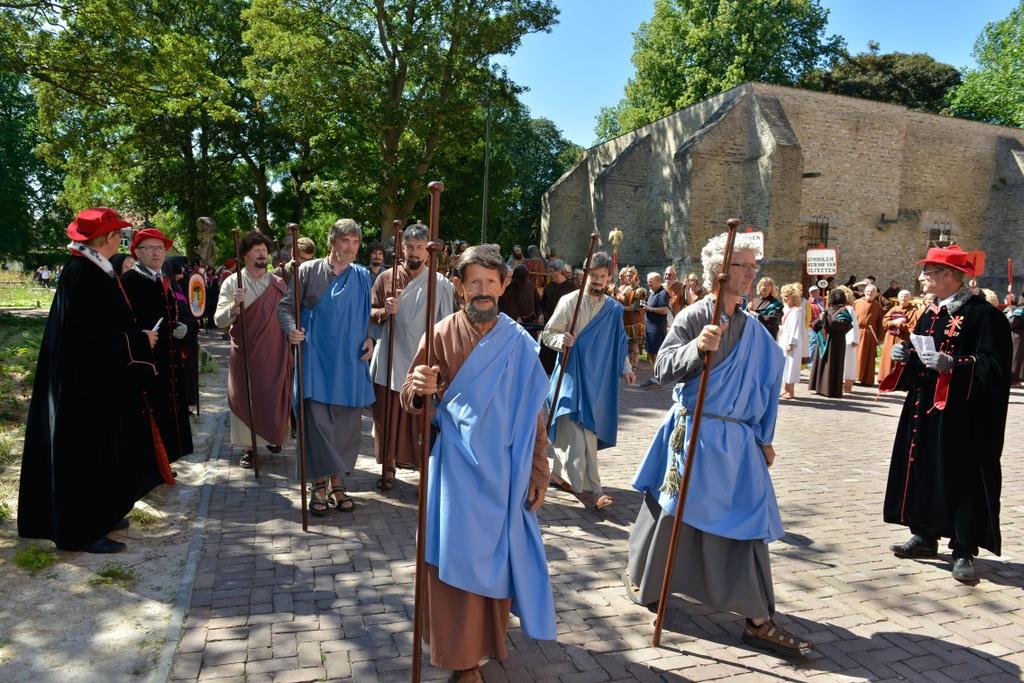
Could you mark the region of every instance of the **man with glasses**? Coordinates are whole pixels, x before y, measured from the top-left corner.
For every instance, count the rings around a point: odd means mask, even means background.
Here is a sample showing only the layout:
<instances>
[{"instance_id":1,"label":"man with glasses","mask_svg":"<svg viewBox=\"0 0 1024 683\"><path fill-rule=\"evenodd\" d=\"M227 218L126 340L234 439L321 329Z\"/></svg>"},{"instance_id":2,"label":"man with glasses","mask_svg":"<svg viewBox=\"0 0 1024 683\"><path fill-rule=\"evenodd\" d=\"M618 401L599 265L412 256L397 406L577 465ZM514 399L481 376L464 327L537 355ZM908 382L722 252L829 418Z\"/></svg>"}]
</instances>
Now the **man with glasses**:
<instances>
[{"instance_id":1,"label":"man with glasses","mask_svg":"<svg viewBox=\"0 0 1024 683\"><path fill-rule=\"evenodd\" d=\"M925 338L913 346L903 343L893 346L891 356L896 366L882 382L879 391L906 390L907 394L894 443L883 511L885 522L909 527L912 535L907 542L890 547L899 558L936 558L939 538L948 537L953 560L952 577L970 585L977 581L973 560L980 547L1000 554L999 514L1001 479L1000 455L1002 450L1010 384L1011 339L1007 319L981 296L973 294L963 281L978 275L984 255L980 252L966 252L955 245L945 248L929 248L919 278L924 292L937 298L921 315L913 333Z\"/></svg>"},{"instance_id":2,"label":"man with glasses","mask_svg":"<svg viewBox=\"0 0 1024 683\"><path fill-rule=\"evenodd\" d=\"M144 229L136 232L130 246L130 253L137 263L120 278L139 328L156 331L157 341L153 351L157 374L147 379L146 388L147 400L159 429L170 463L194 451L189 417L189 396L186 390L185 341L189 328L179 315L180 309L173 290L174 286L163 271L167 250L172 246L172 240L156 229ZM150 475L156 479L144 483L146 492L161 481L155 467Z\"/></svg>"},{"instance_id":3,"label":"man with glasses","mask_svg":"<svg viewBox=\"0 0 1024 683\"><path fill-rule=\"evenodd\" d=\"M805 656L814 645L787 631L774 620L775 608L768 544L785 535L768 468L776 458L772 445L784 364L783 352L764 326L742 308L742 297L749 290L758 268L752 240L744 234L737 235L731 261L723 263L727 232L712 238L702 251L705 287L711 289L724 265L730 274L718 295L723 297L721 320L713 320L714 297L707 297L685 309L674 321L656 362L655 377L662 384L675 380L674 402L631 483L645 495L630 535L628 566L623 578L630 598L640 604L653 605L659 598L684 466L683 462L704 363L717 369L710 374L701 426L670 588L709 606L746 616L741 639L752 646L788 657Z\"/></svg>"}]
</instances>

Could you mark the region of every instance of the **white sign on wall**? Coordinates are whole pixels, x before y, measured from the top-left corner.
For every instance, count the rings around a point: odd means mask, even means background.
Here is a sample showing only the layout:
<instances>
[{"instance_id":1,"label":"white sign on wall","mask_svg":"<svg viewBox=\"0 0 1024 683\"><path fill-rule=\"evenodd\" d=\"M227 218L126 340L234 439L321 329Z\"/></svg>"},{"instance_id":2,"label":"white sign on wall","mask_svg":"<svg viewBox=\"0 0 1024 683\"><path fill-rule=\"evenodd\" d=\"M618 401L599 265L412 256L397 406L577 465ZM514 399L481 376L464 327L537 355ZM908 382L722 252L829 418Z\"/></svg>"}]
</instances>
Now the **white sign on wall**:
<instances>
[{"instance_id":1,"label":"white sign on wall","mask_svg":"<svg viewBox=\"0 0 1024 683\"><path fill-rule=\"evenodd\" d=\"M745 244L749 244L752 249L755 253L756 259L760 261L764 259L764 233L759 231L757 232L748 232L740 233L745 241Z\"/></svg>"},{"instance_id":2,"label":"white sign on wall","mask_svg":"<svg viewBox=\"0 0 1024 683\"><path fill-rule=\"evenodd\" d=\"M806 270L809 275L836 275L838 271L838 259L836 249L808 249L806 253Z\"/></svg>"}]
</instances>

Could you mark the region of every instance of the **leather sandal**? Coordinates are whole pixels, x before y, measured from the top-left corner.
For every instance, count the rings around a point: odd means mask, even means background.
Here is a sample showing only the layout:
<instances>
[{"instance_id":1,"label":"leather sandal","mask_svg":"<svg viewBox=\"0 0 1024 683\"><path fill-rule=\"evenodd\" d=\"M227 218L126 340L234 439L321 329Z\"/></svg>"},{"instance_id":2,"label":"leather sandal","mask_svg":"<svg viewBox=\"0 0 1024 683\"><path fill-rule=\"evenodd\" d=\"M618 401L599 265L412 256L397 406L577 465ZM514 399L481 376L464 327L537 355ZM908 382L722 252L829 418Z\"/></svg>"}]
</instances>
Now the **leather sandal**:
<instances>
[{"instance_id":1,"label":"leather sandal","mask_svg":"<svg viewBox=\"0 0 1024 683\"><path fill-rule=\"evenodd\" d=\"M335 486L330 489L329 494L330 497L334 497L336 501L335 508L340 512L352 512L355 507L355 503L353 499L347 495L345 489L341 486ZM335 495L337 492L340 496Z\"/></svg>"},{"instance_id":2,"label":"leather sandal","mask_svg":"<svg viewBox=\"0 0 1024 683\"><path fill-rule=\"evenodd\" d=\"M605 509L609 507L614 504L614 500L611 496L605 495L601 495L594 503L596 510L600 511Z\"/></svg>"},{"instance_id":3,"label":"leather sandal","mask_svg":"<svg viewBox=\"0 0 1024 683\"><path fill-rule=\"evenodd\" d=\"M330 505L327 499L327 489L325 484L318 484L311 487L311 494L308 505L309 512L315 516L321 517L326 515L330 509ZM323 497L317 497L318 492L324 493Z\"/></svg>"},{"instance_id":4,"label":"leather sandal","mask_svg":"<svg viewBox=\"0 0 1024 683\"><path fill-rule=\"evenodd\" d=\"M748 618L745 622L742 637L743 642L752 647L771 652L785 658L803 658L815 649L813 644L808 641L802 641L796 636L776 623L772 618L760 625L756 625Z\"/></svg>"}]
</instances>

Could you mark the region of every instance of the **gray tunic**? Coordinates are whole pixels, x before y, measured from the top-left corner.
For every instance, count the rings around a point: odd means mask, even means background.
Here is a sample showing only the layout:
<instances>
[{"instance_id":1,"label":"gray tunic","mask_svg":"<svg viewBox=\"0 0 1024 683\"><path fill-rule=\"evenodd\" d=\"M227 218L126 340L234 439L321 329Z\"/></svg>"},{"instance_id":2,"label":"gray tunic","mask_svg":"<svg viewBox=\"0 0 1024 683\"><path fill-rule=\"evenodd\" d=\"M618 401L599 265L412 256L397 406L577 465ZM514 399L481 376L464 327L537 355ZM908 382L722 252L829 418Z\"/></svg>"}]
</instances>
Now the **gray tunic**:
<instances>
[{"instance_id":1,"label":"gray tunic","mask_svg":"<svg viewBox=\"0 0 1024 683\"><path fill-rule=\"evenodd\" d=\"M363 409L328 404L304 398L305 435L307 476L314 480L328 475L349 474L356 464L361 436L361 420ZM337 277L327 257L304 262L298 271L302 289L302 305L304 310L313 308ZM278 305L277 313L279 324L286 335L296 328L294 301L294 277L288 284L288 293Z\"/></svg>"},{"instance_id":2,"label":"gray tunic","mask_svg":"<svg viewBox=\"0 0 1024 683\"><path fill-rule=\"evenodd\" d=\"M768 545L759 540L736 540L701 531L682 523L670 589L717 609L755 618L773 616L775 609ZM663 512L655 496L647 492L629 536L628 578L639 589L637 599L645 605L658 602L668 554L673 517ZM696 338L704 326L711 323L714 299L707 297L687 307L676 317L656 360L655 375L659 383L697 381L704 363L697 349ZM737 344L749 317L738 306L730 316L722 315L728 322L718 349L711 357L712 366L724 360ZM702 493L691 488L688 493L691 500Z\"/></svg>"}]
</instances>

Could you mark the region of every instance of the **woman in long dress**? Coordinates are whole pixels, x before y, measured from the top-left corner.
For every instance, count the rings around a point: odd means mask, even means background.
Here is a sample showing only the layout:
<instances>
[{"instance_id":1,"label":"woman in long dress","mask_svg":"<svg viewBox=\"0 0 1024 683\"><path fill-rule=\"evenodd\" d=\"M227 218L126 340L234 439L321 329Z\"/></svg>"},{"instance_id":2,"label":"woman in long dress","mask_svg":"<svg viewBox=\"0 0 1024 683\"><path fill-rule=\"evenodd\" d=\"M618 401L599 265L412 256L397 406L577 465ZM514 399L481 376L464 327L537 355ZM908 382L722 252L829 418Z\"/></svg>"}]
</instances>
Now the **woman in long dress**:
<instances>
[{"instance_id":1,"label":"woman in long dress","mask_svg":"<svg viewBox=\"0 0 1024 683\"><path fill-rule=\"evenodd\" d=\"M800 380L801 360L807 329L804 323L804 311L801 300L801 284L794 283L785 285L781 288L781 294L784 305L784 309L778 335L777 342L785 356L785 363L783 371L783 392L779 398L786 400L795 398L795 384Z\"/></svg>"},{"instance_id":2,"label":"woman in long dress","mask_svg":"<svg viewBox=\"0 0 1024 683\"><path fill-rule=\"evenodd\" d=\"M851 393L858 373L857 350L860 343L860 330L858 325L854 324L846 334L845 357L843 379L843 393ZM855 322L857 318L853 303L855 296L853 290L844 285L837 288L844 293L847 302L845 308Z\"/></svg>"},{"instance_id":3,"label":"woman in long dress","mask_svg":"<svg viewBox=\"0 0 1024 683\"><path fill-rule=\"evenodd\" d=\"M853 318L846 308L846 295L840 288L830 292L828 309L814 321L813 326L816 336L816 347L809 385L810 389L823 396L834 398L841 398L843 394L843 380L846 352L845 350L847 335L853 325Z\"/></svg>"},{"instance_id":4,"label":"woman in long dress","mask_svg":"<svg viewBox=\"0 0 1024 683\"><path fill-rule=\"evenodd\" d=\"M911 302L911 293L907 290L901 290L897 296L897 304L893 306L885 313L882 323L885 332L882 351L880 359L880 368L878 376L880 380L887 376L892 370L891 350L896 343L909 342L911 333L915 327L921 311Z\"/></svg>"}]
</instances>

